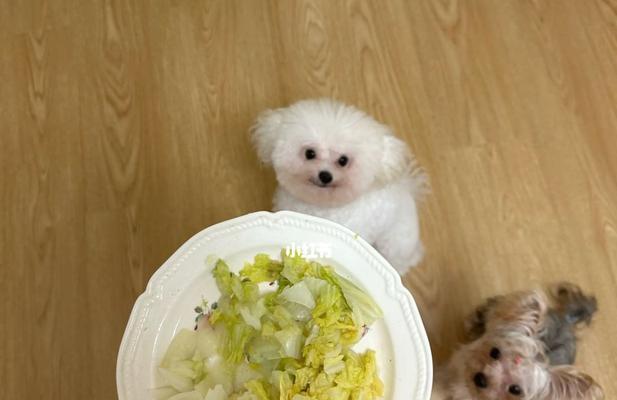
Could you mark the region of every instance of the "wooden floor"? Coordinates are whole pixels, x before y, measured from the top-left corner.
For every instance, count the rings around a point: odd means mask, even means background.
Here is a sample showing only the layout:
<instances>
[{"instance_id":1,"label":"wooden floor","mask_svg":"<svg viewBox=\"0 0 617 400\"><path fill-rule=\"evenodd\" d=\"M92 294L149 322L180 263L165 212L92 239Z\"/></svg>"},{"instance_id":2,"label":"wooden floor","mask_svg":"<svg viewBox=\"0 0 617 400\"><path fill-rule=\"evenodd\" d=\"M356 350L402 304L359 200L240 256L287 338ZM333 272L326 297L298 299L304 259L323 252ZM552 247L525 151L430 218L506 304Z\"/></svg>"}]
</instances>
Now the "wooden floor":
<instances>
[{"instance_id":1,"label":"wooden floor","mask_svg":"<svg viewBox=\"0 0 617 400\"><path fill-rule=\"evenodd\" d=\"M437 361L443 361L461 338L461 317L485 296L563 279L577 282L597 295L601 309L595 323L583 336L578 363L605 386L608 399L617 397L617 106L617 2L613 0L573 0L277 1L4 1L0 5L0 399L115 399L115 363L117 350L131 307L155 269L188 237L210 224L255 210L268 209L274 186L273 172L260 166L249 142L248 129L257 112L307 97L330 96L358 105L392 126L410 145L430 174L433 190L421 210L423 234L428 252L425 262L405 278L423 312Z\"/></svg>"}]
</instances>

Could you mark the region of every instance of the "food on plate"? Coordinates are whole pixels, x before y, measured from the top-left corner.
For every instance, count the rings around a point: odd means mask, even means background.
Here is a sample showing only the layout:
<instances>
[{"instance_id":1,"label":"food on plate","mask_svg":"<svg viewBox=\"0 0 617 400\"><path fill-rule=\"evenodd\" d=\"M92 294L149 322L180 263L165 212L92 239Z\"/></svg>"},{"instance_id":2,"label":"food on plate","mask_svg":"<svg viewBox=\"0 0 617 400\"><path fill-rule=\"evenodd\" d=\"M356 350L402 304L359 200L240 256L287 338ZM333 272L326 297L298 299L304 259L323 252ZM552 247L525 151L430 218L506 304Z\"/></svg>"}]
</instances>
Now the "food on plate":
<instances>
[{"instance_id":1,"label":"food on plate","mask_svg":"<svg viewBox=\"0 0 617 400\"><path fill-rule=\"evenodd\" d=\"M274 399L297 400L336 400L375 399L383 396L383 384L378 375L374 350L357 353L352 348L362 337L374 321L382 317L381 309L367 294L353 283L334 272L332 268L303 258L299 255L289 256L281 251L281 262L260 253L237 274L232 272L223 260L218 260L212 272L221 293L220 299L209 306L205 303L195 309L198 314L195 330L181 329L173 339L160 365L159 372L164 386L154 390L154 398L169 400L267 400Z\"/></svg>"}]
</instances>

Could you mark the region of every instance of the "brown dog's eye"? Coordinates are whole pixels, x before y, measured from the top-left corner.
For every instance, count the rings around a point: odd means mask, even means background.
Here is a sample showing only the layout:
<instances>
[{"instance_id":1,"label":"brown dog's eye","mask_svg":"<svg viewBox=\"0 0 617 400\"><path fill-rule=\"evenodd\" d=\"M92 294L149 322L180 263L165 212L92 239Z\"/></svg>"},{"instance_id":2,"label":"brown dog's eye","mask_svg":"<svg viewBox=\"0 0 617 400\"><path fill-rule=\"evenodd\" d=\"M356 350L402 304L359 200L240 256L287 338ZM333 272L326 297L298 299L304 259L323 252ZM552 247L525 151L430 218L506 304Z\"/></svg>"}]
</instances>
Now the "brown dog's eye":
<instances>
[{"instance_id":1,"label":"brown dog's eye","mask_svg":"<svg viewBox=\"0 0 617 400\"><path fill-rule=\"evenodd\" d=\"M348 162L349 161L347 156L343 155L338 159L338 164L342 167L344 167Z\"/></svg>"},{"instance_id":2,"label":"brown dog's eye","mask_svg":"<svg viewBox=\"0 0 617 400\"><path fill-rule=\"evenodd\" d=\"M316 157L316 153L315 150L311 149L307 149L305 152L305 156L307 160L311 160L315 158Z\"/></svg>"},{"instance_id":3,"label":"brown dog's eye","mask_svg":"<svg viewBox=\"0 0 617 400\"><path fill-rule=\"evenodd\" d=\"M523 392L520 386L515 384L511 385L508 388L509 393L515 396L520 396L524 393Z\"/></svg>"},{"instance_id":4,"label":"brown dog's eye","mask_svg":"<svg viewBox=\"0 0 617 400\"><path fill-rule=\"evenodd\" d=\"M499 349L500 348L494 347L490 350L489 356L490 354L490 357L496 360L500 359L501 353Z\"/></svg>"}]
</instances>

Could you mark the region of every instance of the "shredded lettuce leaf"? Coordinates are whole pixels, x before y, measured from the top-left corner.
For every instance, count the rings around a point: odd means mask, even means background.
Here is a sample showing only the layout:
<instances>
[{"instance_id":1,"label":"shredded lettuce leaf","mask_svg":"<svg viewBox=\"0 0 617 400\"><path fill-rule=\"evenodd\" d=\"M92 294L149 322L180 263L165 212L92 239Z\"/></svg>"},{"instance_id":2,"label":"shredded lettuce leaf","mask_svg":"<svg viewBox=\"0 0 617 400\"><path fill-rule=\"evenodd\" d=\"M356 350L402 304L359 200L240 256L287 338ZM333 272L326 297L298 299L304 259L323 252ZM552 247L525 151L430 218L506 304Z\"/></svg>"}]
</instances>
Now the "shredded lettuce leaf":
<instances>
[{"instance_id":1,"label":"shredded lettuce leaf","mask_svg":"<svg viewBox=\"0 0 617 400\"><path fill-rule=\"evenodd\" d=\"M240 277L247 278L254 283L271 282L278 280L283 266L281 262L273 260L266 254L259 254L255 256L253 264L247 263L240 272Z\"/></svg>"},{"instance_id":2,"label":"shredded lettuce leaf","mask_svg":"<svg viewBox=\"0 0 617 400\"><path fill-rule=\"evenodd\" d=\"M313 295L304 281L300 281L295 284L286 288L281 292L280 297L290 302L299 304L304 306L309 309L313 309L316 304Z\"/></svg>"},{"instance_id":3,"label":"shredded lettuce leaf","mask_svg":"<svg viewBox=\"0 0 617 400\"><path fill-rule=\"evenodd\" d=\"M291 257L281 251L281 262L260 253L236 275L223 260L218 260L212 272L221 296L207 311L206 302L195 308L199 315L196 331L180 330L173 339L160 365L159 374L164 385L151 393L158 400L365 400L377 399L383 395L383 384L378 375L375 354L371 349L359 355L352 349L368 327L382 316L381 309L364 291L329 267L305 259L298 255ZM273 291L260 292L258 284L267 283L276 284Z\"/></svg>"}]
</instances>

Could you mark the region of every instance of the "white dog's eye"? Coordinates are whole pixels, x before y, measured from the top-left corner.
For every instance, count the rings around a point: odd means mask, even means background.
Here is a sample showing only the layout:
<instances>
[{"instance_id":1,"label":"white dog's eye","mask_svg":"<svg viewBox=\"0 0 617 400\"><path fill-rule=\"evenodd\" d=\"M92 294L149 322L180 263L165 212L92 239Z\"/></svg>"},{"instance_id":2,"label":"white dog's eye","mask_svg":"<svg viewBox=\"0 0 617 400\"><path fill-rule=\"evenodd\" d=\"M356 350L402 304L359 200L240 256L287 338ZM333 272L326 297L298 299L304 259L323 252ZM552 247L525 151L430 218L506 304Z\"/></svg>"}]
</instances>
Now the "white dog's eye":
<instances>
[{"instance_id":1,"label":"white dog's eye","mask_svg":"<svg viewBox=\"0 0 617 400\"><path fill-rule=\"evenodd\" d=\"M311 160L315 158L316 157L316 153L315 150L308 148L305 152L305 156L307 160Z\"/></svg>"},{"instance_id":2,"label":"white dog's eye","mask_svg":"<svg viewBox=\"0 0 617 400\"><path fill-rule=\"evenodd\" d=\"M337 160L337 161L340 166L343 167L348 164L349 159L348 158L347 156L343 155Z\"/></svg>"}]
</instances>

